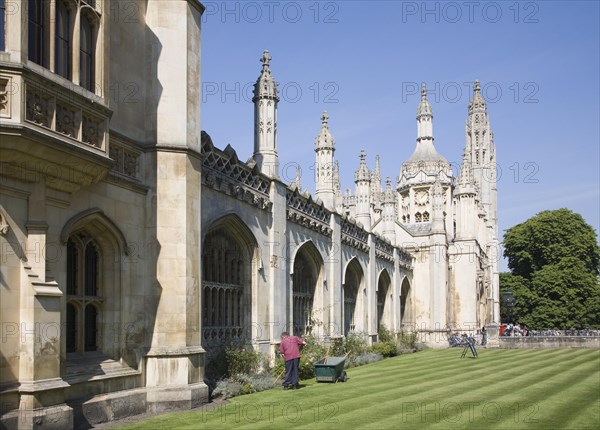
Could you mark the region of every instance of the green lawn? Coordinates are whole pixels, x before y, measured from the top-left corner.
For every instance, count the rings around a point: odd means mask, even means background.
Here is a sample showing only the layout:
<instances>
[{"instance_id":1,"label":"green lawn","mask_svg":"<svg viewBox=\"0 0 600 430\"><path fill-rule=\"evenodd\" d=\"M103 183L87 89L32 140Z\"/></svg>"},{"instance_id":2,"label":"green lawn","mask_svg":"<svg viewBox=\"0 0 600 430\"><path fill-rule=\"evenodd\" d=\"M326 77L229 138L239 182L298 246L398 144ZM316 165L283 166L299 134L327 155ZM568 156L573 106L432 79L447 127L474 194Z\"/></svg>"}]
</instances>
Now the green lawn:
<instances>
[{"instance_id":1,"label":"green lawn","mask_svg":"<svg viewBox=\"0 0 600 430\"><path fill-rule=\"evenodd\" d=\"M122 428L133 429L263 428L318 429L442 429L446 428L495 429L600 429L600 350L587 349L517 350L479 350L479 358L459 358L463 348L456 349L430 350L390 359L348 370L349 382L335 384L304 381L301 390L284 391L280 388L235 398L221 408L167 414Z\"/></svg>"}]
</instances>

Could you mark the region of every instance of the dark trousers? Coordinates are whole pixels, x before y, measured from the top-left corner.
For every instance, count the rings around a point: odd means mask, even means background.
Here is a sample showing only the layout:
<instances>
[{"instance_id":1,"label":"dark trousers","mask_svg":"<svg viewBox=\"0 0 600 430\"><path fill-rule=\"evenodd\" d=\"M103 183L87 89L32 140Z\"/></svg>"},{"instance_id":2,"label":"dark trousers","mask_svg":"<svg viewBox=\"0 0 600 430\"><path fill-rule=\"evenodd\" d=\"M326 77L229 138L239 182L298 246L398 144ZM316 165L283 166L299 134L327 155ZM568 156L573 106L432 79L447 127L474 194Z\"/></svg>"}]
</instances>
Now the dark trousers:
<instances>
[{"instance_id":1,"label":"dark trousers","mask_svg":"<svg viewBox=\"0 0 600 430\"><path fill-rule=\"evenodd\" d=\"M296 358L285 361L285 379L283 385L286 386L292 386L298 384L298 374L300 358Z\"/></svg>"}]
</instances>

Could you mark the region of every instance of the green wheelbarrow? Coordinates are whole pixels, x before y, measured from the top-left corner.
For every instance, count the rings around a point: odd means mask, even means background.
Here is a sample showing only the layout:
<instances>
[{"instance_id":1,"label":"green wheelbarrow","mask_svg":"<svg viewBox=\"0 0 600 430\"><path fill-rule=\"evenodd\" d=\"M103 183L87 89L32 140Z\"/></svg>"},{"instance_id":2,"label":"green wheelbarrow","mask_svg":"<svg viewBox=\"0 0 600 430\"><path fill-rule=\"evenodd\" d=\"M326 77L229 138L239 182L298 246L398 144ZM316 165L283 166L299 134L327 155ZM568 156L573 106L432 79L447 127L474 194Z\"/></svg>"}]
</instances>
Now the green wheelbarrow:
<instances>
[{"instance_id":1,"label":"green wheelbarrow","mask_svg":"<svg viewBox=\"0 0 600 430\"><path fill-rule=\"evenodd\" d=\"M346 356L342 357L328 357L314 362L316 378L316 382L331 382L335 383L339 381L343 382L347 382L347 375L344 368Z\"/></svg>"}]
</instances>

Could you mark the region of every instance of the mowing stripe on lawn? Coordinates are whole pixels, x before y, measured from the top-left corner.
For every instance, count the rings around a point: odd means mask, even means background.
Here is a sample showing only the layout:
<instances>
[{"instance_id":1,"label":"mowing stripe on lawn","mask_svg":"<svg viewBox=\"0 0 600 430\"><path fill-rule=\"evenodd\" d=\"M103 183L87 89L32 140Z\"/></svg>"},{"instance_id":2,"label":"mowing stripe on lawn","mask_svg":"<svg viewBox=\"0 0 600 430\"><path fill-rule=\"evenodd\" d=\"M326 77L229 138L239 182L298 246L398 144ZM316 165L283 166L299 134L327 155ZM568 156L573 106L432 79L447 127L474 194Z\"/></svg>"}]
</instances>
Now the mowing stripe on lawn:
<instances>
[{"instance_id":1,"label":"mowing stripe on lawn","mask_svg":"<svg viewBox=\"0 0 600 430\"><path fill-rule=\"evenodd\" d=\"M227 407L206 412L175 413L142 422L128 428L283 428L292 427L312 429L329 428L347 429L351 427L372 428L487 428L496 427L500 429L551 428L558 424L572 428L595 428L598 418L599 395L598 370L600 363L600 351L564 349L550 350L483 350L479 359L462 360L456 355L458 349L429 351L390 359L349 370L350 381L345 384L318 384L313 381L302 383L307 386L300 390L284 392L281 388L233 399ZM466 408L457 421L453 415L453 404L470 401L480 402L471 421ZM532 405L539 408L534 417L543 417L538 423L526 423L527 407ZM501 408L502 417L495 417L491 407L484 416L483 406L489 404ZM422 404L431 409L424 422L420 409L412 412L407 406L420 408ZM446 415L440 415L443 407L447 405ZM568 413L560 413L565 409L569 409Z\"/></svg>"},{"instance_id":2,"label":"mowing stripe on lawn","mask_svg":"<svg viewBox=\"0 0 600 430\"><path fill-rule=\"evenodd\" d=\"M363 419L359 419L353 422L358 425L382 425L381 421L386 419L381 412L390 410L389 405L399 403L397 399L391 398L386 391L375 396L367 396L361 399L369 405L369 415L364 414ZM434 418L437 414L439 422L439 414L441 407L440 400L444 400L447 405L451 403L448 401L449 395L447 386L431 390L424 393L427 402L423 402L424 398L418 398L419 402L415 401L411 402L403 402L402 407L408 404L427 403L433 406L433 410L429 409L429 416L433 412ZM481 387L478 389L471 389L470 387L480 383L476 380L470 380L462 384L462 392L467 392L476 399L480 396L475 395L477 391L488 391L494 387ZM379 402L376 401L380 394L384 394L384 398ZM476 425L481 423L481 420L474 420ZM552 375L553 371L544 372L545 373ZM456 402L456 398L452 398L452 403ZM518 379L515 384L522 384ZM381 417L379 420L373 417ZM482 417L488 421L488 418ZM414 395L409 397L414 398ZM355 409L357 412L359 409Z\"/></svg>"},{"instance_id":3,"label":"mowing stripe on lawn","mask_svg":"<svg viewBox=\"0 0 600 430\"><path fill-rule=\"evenodd\" d=\"M374 423L380 424L378 420L374 420L372 416L382 416L377 412L389 409L390 404L394 404L398 403L398 399L392 397L397 397L401 392L398 387L382 388L369 383L369 386L374 393L364 395L350 401L344 403L344 410L350 410L361 413L364 404L368 405L369 410L369 414L363 414L361 419L353 420L353 424L361 425L365 424ZM427 399L442 400L447 400L448 396L448 386L437 387L433 390L428 387L419 386L417 393L411 392L409 398L415 398L415 395L422 393L427 396ZM469 390L472 385L479 384L477 380L469 381L465 384L463 380L461 390L465 391ZM548 370L543 374L552 374L553 370ZM337 400L343 401L342 396L338 396ZM456 384L451 385L456 388ZM521 385L518 381L516 384ZM476 391L472 388L471 391ZM391 395L396 394L396 396Z\"/></svg>"}]
</instances>

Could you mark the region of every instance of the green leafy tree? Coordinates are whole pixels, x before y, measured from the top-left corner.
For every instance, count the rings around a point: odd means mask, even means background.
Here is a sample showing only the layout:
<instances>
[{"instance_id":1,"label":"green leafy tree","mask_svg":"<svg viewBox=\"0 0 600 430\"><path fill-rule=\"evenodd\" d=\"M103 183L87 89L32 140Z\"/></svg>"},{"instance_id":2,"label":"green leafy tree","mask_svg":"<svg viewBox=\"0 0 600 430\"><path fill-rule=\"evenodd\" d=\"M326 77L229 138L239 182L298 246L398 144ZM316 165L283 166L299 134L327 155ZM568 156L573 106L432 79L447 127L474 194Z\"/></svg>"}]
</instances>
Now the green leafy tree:
<instances>
[{"instance_id":1,"label":"green leafy tree","mask_svg":"<svg viewBox=\"0 0 600 430\"><path fill-rule=\"evenodd\" d=\"M599 272L600 253L594 229L579 215L567 209L544 211L522 223L506 230L503 242L505 250L504 254L508 259L508 266L513 274L531 279L534 273L549 264L555 264L565 257L573 257L581 261L588 272L598 274Z\"/></svg>"},{"instance_id":2,"label":"green leafy tree","mask_svg":"<svg viewBox=\"0 0 600 430\"><path fill-rule=\"evenodd\" d=\"M580 216L567 209L544 211L524 222L507 230L504 236L505 255L512 273L501 273L500 278L500 292L511 290L517 302L512 309L512 319L533 328L600 328L600 287L599 278L600 254L595 231ZM504 322L508 320L508 308L501 305L501 316Z\"/></svg>"}]
</instances>

